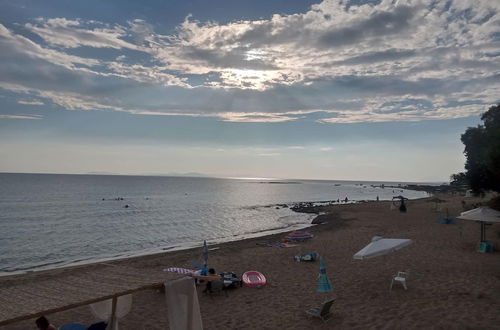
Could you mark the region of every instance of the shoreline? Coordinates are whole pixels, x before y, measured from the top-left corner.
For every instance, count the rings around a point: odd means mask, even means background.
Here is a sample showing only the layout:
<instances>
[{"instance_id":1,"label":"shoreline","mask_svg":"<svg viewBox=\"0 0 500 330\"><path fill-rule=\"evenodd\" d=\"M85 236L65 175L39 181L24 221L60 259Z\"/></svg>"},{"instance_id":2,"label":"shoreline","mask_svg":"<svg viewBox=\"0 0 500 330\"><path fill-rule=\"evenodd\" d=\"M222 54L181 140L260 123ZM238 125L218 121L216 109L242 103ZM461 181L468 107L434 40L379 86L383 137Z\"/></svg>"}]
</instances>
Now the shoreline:
<instances>
[{"instance_id":1,"label":"shoreline","mask_svg":"<svg viewBox=\"0 0 500 330\"><path fill-rule=\"evenodd\" d=\"M161 255L183 251L195 251L201 249L202 245L193 243L185 246L179 246L163 247L132 252L117 256L106 257L95 259L90 259L78 261L60 262L56 262L51 264L46 267L42 266L25 270L17 270L10 272L0 272L0 280L7 277L14 276L20 276L28 274L38 274L44 272L49 272L53 270L62 270L80 267L90 266L96 264L116 262L131 260L137 258L161 256ZM285 228L268 230L247 234L230 239L219 241L207 241L208 247L219 247L220 245L243 241L247 240L263 238L269 236L274 236L315 226L317 224L309 223L310 224L297 225L299 224L292 225ZM62 266L50 267L56 263L64 263Z\"/></svg>"},{"instance_id":2,"label":"shoreline","mask_svg":"<svg viewBox=\"0 0 500 330\"><path fill-rule=\"evenodd\" d=\"M201 249L202 242L192 242L182 245L165 246L136 251L125 252L119 255L99 258L92 258L84 260L68 261L56 261L49 264L22 270L6 271L0 271L0 280L7 277L18 276L29 274L47 272L54 270L61 270L87 266L95 264L106 263L117 261L126 261L131 259L152 256L152 257L164 254ZM272 229L254 232L233 237L229 237L207 241L209 245L214 247L223 244L261 238L278 235L315 226L316 224L312 223L314 217L310 214L308 218L309 223L297 224L293 224L286 227ZM302 213L306 216L308 212L296 212ZM61 265L53 267L56 264Z\"/></svg>"},{"instance_id":3,"label":"shoreline","mask_svg":"<svg viewBox=\"0 0 500 330\"><path fill-rule=\"evenodd\" d=\"M262 207L288 208L295 213L300 213L305 216L310 215L307 223L293 224L286 227L272 229L243 234L235 237L228 237L207 241L211 245L217 246L221 244L242 241L255 238L264 238L269 236L273 236L313 227L321 223L317 220L318 218L327 219L328 214L322 214L322 210L328 207L336 207L366 203L377 202L374 200L364 200L344 202L339 203L334 200L328 200L324 201L313 201L271 204ZM44 272L48 272L52 270L67 269L75 267L82 267L90 265L109 262L120 261L150 256L156 256L165 253L172 253L178 251L186 251L199 249L201 245L194 242L190 242L185 244L178 244L170 246L165 246L136 251L127 251L114 256L106 256L82 260L68 261L55 261L49 264L11 271L0 271L0 279L7 277L18 276L28 274ZM428 198L432 194L428 192L429 196L410 199L417 200ZM381 200L378 202L391 202L388 200Z\"/></svg>"},{"instance_id":4,"label":"shoreline","mask_svg":"<svg viewBox=\"0 0 500 330\"><path fill-rule=\"evenodd\" d=\"M233 237L225 237L218 239L207 241L210 245L217 245L241 241L256 238L264 238L268 236L273 236L313 227L319 224L318 218L326 219L329 214L322 214L324 208L331 207L339 207L345 205L351 205L377 202L374 200L365 200L342 202L339 203L334 200L328 200L324 201L316 201L270 204L262 207L279 208L287 208L296 213L300 213L305 216L309 214L308 223L293 224L285 227L259 231L248 233ZM82 260L68 261L55 261L45 265L10 271L0 271L0 279L7 277L44 272L54 270L85 266L107 262L119 261L150 256L160 255L164 253L172 253L178 251L196 250L201 246L196 241L183 244L178 244L170 246L164 246L136 251L127 251L114 256L106 256ZM432 194L428 192L429 196L410 199L414 201L427 198ZM378 202L390 202L390 200L381 200Z\"/></svg>"},{"instance_id":5,"label":"shoreline","mask_svg":"<svg viewBox=\"0 0 500 330\"><path fill-rule=\"evenodd\" d=\"M500 321L500 301L495 298L500 289L500 266L497 261L498 253L480 254L475 249L479 235L479 227L473 221L448 225L439 224L436 219L444 215L446 210L439 212L429 198L409 201L408 213L390 210L390 202L372 202L323 207L320 217L325 223L309 228L315 237L292 248L266 247L256 244L265 241L271 242L281 239L285 235L277 234L214 245L220 248L209 253L209 265L219 271L233 271L238 274L248 270L260 270L268 280L268 285L258 290L244 287L230 291L228 297L210 297L202 294L203 286L197 287L204 329L249 329L262 328L273 329L284 327L291 329L318 328L365 329L369 328L408 329L436 328L457 329L473 328L494 329ZM178 277L162 271L166 267L188 267L193 260L201 260L201 248L130 258L123 260L0 278L0 288L20 287L22 291L37 283L42 285L48 281L67 281L84 272L91 273L121 266L166 280ZM164 293L152 290L134 294L132 311L119 323L122 330L151 329L169 329ZM307 308L318 306L326 296L315 291L319 269L318 263L294 262L293 255L317 251L326 261L327 273L335 288L331 295L336 299L331 319L326 326L320 321L309 318L303 313ZM411 238L414 244L388 255L366 260L353 260L352 255L371 241L375 235L391 238ZM46 316L56 325L74 322L90 324L94 319L87 305ZM390 278L397 270L412 269L407 291L399 287L389 292ZM446 200L444 205L453 217L460 213L462 196L438 196ZM21 330L33 328L33 319L8 325L0 329ZM488 239L494 241L500 226L493 225L488 230ZM479 200L470 198L466 200L469 205ZM232 306L231 313L227 313L227 304Z\"/></svg>"},{"instance_id":6,"label":"shoreline","mask_svg":"<svg viewBox=\"0 0 500 330\"><path fill-rule=\"evenodd\" d=\"M2 275L0 272L0 285L3 280L9 281L25 277L38 276L44 276L72 271L77 269L96 266L103 264L119 264L123 263L147 261L148 259L152 259L168 257L175 259L180 256L196 254L201 254L202 245L177 249L169 249L165 251L160 251L135 255L131 255L115 258L100 259L100 260L79 263L45 269L39 269L23 271L19 273L13 273ZM310 223L299 229L308 228L308 231L314 234L319 231L334 228L345 223L349 219L343 219L339 217L339 212L333 211L323 214L318 214L318 208L323 208L326 206L312 206L310 212L295 211L295 212L309 214L315 214ZM291 226L274 233L268 233L252 237L239 238L232 240L209 244L209 248L217 248L217 250L241 244L254 246L253 244L257 245L263 241L279 241L288 233L298 229L289 229L294 226ZM333 207L337 206L358 205L366 203L377 203L374 201L363 201L355 203L345 203L337 205L328 205ZM318 218L322 219L322 223L312 223ZM388 203L388 201L378 202L379 203ZM418 200L423 198L413 199Z\"/></svg>"}]
</instances>

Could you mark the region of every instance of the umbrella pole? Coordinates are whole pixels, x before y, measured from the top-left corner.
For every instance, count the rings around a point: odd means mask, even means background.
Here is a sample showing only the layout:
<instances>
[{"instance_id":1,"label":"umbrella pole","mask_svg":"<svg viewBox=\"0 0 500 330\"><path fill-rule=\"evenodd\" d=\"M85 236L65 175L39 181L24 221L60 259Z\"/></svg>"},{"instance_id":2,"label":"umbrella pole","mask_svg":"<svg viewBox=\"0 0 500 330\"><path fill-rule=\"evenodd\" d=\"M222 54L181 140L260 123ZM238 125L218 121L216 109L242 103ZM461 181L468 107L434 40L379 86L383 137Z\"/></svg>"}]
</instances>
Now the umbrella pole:
<instances>
[{"instance_id":1,"label":"umbrella pole","mask_svg":"<svg viewBox=\"0 0 500 330\"><path fill-rule=\"evenodd\" d=\"M118 298L117 297L113 297L112 300L112 307L110 319L110 326L111 330L115 330L116 329L117 319L116 314L117 302Z\"/></svg>"}]
</instances>

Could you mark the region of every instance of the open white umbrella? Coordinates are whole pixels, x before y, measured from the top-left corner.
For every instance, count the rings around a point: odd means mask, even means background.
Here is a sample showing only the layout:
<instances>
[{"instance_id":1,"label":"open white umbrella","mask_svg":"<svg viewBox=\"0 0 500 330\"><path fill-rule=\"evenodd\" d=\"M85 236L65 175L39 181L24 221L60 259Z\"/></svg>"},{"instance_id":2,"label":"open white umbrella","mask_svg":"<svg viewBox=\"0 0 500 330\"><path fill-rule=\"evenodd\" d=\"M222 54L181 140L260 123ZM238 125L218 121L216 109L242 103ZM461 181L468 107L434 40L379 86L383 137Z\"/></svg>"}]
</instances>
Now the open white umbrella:
<instances>
[{"instance_id":1,"label":"open white umbrella","mask_svg":"<svg viewBox=\"0 0 500 330\"><path fill-rule=\"evenodd\" d=\"M490 208L486 206L483 206L467 211L461 213L461 215L457 217L458 219L474 221L477 221L481 223L481 242L485 242L485 227L486 223L495 223L500 222L500 212Z\"/></svg>"},{"instance_id":2,"label":"open white umbrella","mask_svg":"<svg viewBox=\"0 0 500 330\"><path fill-rule=\"evenodd\" d=\"M412 243L412 239L401 239L383 238L378 236L372 237L372 242L356 253L353 257L355 259L365 259L379 256L387 254L393 252L402 248Z\"/></svg>"}]
</instances>

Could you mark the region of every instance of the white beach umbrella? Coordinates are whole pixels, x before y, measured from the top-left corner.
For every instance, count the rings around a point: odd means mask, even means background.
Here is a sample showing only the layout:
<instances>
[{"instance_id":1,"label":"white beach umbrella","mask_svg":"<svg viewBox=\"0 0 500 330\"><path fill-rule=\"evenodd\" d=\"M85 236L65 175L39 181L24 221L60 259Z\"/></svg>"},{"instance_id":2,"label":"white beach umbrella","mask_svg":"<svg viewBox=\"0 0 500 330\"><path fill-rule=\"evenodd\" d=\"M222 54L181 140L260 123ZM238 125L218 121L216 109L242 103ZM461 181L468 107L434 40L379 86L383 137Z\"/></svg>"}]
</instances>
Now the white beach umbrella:
<instances>
[{"instance_id":1,"label":"white beach umbrella","mask_svg":"<svg viewBox=\"0 0 500 330\"><path fill-rule=\"evenodd\" d=\"M457 217L458 219L474 221L477 221L481 223L481 242L485 241L485 223L491 223L500 222L500 212L490 208L486 206L482 206L477 208L467 211L461 213L461 215Z\"/></svg>"},{"instance_id":2,"label":"white beach umbrella","mask_svg":"<svg viewBox=\"0 0 500 330\"><path fill-rule=\"evenodd\" d=\"M365 259L379 256L387 254L393 252L402 248L412 243L412 239L401 239L383 238L378 236L372 237L372 242L356 253L353 257L355 259Z\"/></svg>"},{"instance_id":3,"label":"white beach umbrella","mask_svg":"<svg viewBox=\"0 0 500 330\"><path fill-rule=\"evenodd\" d=\"M463 212L457 218L459 219L476 221L487 222L500 222L500 212L486 206L482 206L477 208Z\"/></svg>"}]
</instances>

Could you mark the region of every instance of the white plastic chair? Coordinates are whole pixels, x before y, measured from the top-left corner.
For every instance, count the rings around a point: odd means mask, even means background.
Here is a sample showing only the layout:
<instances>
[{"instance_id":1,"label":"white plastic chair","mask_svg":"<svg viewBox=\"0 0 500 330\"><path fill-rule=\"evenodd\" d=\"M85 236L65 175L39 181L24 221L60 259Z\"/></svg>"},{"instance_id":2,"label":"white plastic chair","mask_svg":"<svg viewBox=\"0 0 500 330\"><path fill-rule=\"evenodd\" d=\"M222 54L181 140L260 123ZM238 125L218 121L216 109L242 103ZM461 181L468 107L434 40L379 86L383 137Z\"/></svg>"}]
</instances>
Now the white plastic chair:
<instances>
[{"instance_id":1,"label":"white plastic chair","mask_svg":"<svg viewBox=\"0 0 500 330\"><path fill-rule=\"evenodd\" d=\"M407 280L409 276L409 272L408 271L404 272L400 271L396 274L398 275L394 275L391 281L390 288L391 291L394 283L394 282L398 282L403 286L406 291L407 289L406 280Z\"/></svg>"}]
</instances>

